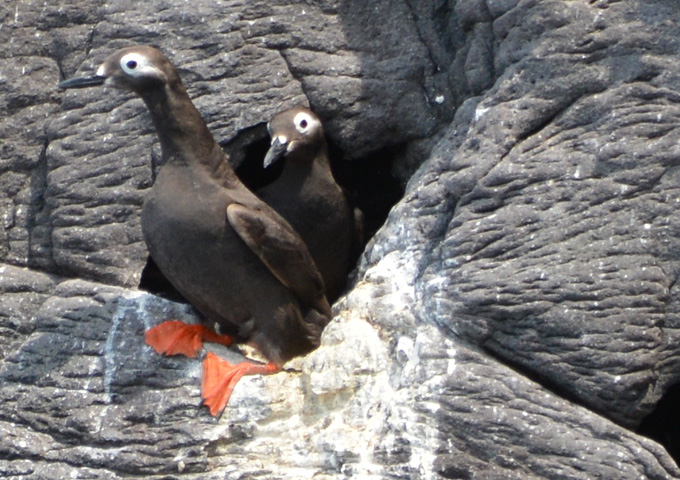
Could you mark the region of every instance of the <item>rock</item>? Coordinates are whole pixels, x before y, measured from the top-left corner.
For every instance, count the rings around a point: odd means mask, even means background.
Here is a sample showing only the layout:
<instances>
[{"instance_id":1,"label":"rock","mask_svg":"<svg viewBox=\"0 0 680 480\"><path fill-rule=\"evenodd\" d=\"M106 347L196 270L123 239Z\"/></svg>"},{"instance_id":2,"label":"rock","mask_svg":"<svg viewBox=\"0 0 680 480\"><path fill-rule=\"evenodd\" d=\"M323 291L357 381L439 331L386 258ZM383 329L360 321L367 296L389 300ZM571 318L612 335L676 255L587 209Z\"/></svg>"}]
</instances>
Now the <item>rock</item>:
<instances>
[{"instance_id":1,"label":"rock","mask_svg":"<svg viewBox=\"0 0 680 480\"><path fill-rule=\"evenodd\" d=\"M33 478L87 474L96 478L123 478L130 474L153 476L209 473L211 478L306 478L319 473L329 476L428 478L467 478L473 475L506 475L525 467L552 479L559 474L577 476L586 465L607 476L619 472L622 478L662 478L674 468L659 446L559 397L474 350L443 336L437 327L420 323L412 314L413 269L390 254L367 272L366 279L344 300L343 311L325 331L322 348L292 365L299 369L268 377L249 377L240 384L223 418L216 421L199 407L200 362L196 359L159 357L143 341L143 330L167 318L195 319L189 308L147 294L78 280L61 281L35 315L37 327L15 354L7 358L1 370L0 428L2 435L0 469L4 475L29 475ZM376 301L396 326L394 338L384 343L380 335L388 321L384 316L370 323L364 318L375 311ZM493 439L494 449L487 449L482 431ZM402 285L388 284L400 269ZM45 459L28 465L24 459Z\"/></svg>"},{"instance_id":2,"label":"rock","mask_svg":"<svg viewBox=\"0 0 680 480\"><path fill-rule=\"evenodd\" d=\"M55 284L54 278L41 272L13 266L0 264L0 293L2 300L0 307L0 360L4 359L8 354L18 349L35 328L34 315L41 305L53 291Z\"/></svg>"},{"instance_id":3,"label":"rock","mask_svg":"<svg viewBox=\"0 0 680 480\"><path fill-rule=\"evenodd\" d=\"M680 478L680 469L660 444L635 433L666 393L679 383L677 261L680 238L678 161L678 12L663 2L402 1L354 2L193 2L190 7L149 2L74 2L60 6L15 2L0 6L2 55L0 71L0 216L0 475L10 478L236 478ZM147 256L139 228L139 206L158 166L158 147L142 103L115 91L56 92L57 80L93 68L109 51L134 42L159 44L179 66L190 92L222 146L247 151L273 112L296 103L308 103L320 114L340 163L359 162L364 173L373 152L393 152L393 172L407 184L405 194L366 247L349 293L334 306L337 316L324 333L321 347L276 376L247 378L238 386L222 419L214 420L199 405L200 361L159 357L143 343L143 330L170 317L198 321L191 308L136 289ZM371 193L376 198L383 182L374 180ZM220 355L239 356L239 352L219 348Z\"/></svg>"}]
</instances>

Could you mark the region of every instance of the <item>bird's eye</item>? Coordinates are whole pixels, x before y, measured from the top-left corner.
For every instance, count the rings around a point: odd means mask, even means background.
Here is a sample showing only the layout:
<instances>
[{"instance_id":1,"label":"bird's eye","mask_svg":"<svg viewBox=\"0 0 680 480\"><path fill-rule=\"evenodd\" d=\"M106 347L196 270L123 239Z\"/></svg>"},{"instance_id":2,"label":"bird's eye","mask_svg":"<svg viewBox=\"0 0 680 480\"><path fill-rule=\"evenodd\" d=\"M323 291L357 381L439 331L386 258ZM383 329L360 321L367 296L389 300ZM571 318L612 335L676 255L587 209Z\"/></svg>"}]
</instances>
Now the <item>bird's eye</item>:
<instances>
[{"instance_id":1,"label":"bird's eye","mask_svg":"<svg viewBox=\"0 0 680 480\"><path fill-rule=\"evenodd\" d=\"M149 64L144 56L136 52L130 52L122 57L120 60L120 65L123 71L127 74L133 76L139 76L144 74L144 67Z\"/></svg>"},{"instance_id":2,"label":"bird's eye","mask_svg":"<svg viewBox=\"0 0 680 480\"><path fill-rule=\"evenodd\" d=\"M300 112L295 116L294 121L296 128L300 133L304 134L308 133L308 131L311 127L314 122L313 118L309 114L305 112Z\"/></svg>"}]
</instances>

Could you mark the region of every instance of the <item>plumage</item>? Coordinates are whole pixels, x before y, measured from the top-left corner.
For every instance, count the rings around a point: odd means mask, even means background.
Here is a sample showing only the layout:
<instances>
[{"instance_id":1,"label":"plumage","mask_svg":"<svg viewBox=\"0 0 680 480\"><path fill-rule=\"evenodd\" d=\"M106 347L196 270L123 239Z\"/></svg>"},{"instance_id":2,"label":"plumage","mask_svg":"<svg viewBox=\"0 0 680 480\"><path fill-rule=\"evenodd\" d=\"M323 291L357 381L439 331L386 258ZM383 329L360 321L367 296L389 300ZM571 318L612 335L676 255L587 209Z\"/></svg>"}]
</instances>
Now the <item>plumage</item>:
<instances>
[{"instance_id":1,"label":"plumage","mask_svg":"<svg viewBox=\"0 0 680 480\"><path fill-rule=\"evenodd\" d=\"M352 254L357 248L362 232L362 216L360 211L352 209L343 190L334 179L329 162L327 146L321 122L311 110L300 106L276 114L268 124L271 140L271 146L263 162L265 169L285 157L285 165L281 174L275 181L256 191L257 195L284 217L305 241L326 285L326 296L332 302L342 293L351 266Z\"/></svg>"},{"instance_id":2,"label":"plumage","mask_svg":"<svg viewBox=\"0 0 680 480\"><path fill-rule=\"evenodd\" d=\"M290 358L307 353L318 346L321 332L332 316L325 294L323 281L302 239L284 219L247 189L236 177L225 155L213 138L201 116L189 98L175 68L159 50L145 45L121 49L106 59L94 76L64 81L59 86L63 88L77 88L105 84L138 93L148 107L161 144L163 164L144 202L142 213L142 230L150 255L168 280L205 318L211 326L215 321L225 333L240 341L254 343L271 363L266 366L231 366L235 376L227 383L230 389L243 374L275 372ZM164 353L189 353L202 347L201 339L215 341L204 331L173 332L175 326L166 323L147 333L147 342ZM211 391L202 390L204 402L215 415L227 404L229 392L215 392L224 386L217 380L225 373L212 356L204 365L204 383L209 385ZM171 342L159 337L172 336ZM171 343L173 350L167 351L167 343ZM181 345L183 338L188 345Z\"/></svg>"}]
</instances>

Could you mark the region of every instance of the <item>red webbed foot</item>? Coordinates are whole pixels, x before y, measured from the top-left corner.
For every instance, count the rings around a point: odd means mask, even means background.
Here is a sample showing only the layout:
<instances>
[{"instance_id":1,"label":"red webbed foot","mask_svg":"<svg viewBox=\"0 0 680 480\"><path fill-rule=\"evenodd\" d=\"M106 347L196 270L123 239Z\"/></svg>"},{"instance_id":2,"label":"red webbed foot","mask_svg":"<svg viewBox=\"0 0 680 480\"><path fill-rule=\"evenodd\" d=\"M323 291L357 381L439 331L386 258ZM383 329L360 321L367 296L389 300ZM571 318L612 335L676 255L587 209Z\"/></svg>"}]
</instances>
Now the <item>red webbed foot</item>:
<instances>
[{"instance_id":1,"label":"red webbed foot","mask_svg":"<svg viewBox=\"0 0 680 480\"><path fill-rule=\"evenodd\" d=\"M201 395L203 400L203 404L209 408L211 415L218 416L226 406L229 400L231 394L235 386L242 377L246 375L263 374L271 374L280 371L280 368L271 362L265 365L245 362L234 364L222 359L213 353L209 351L203 362L203 373L201 389Z\"/></svg>"},{"instance_id":2,"label":"red webbed foot","mask_svg":"<svg viewBox=\"0 0 680 480\"><path fill-rule=\"evenodd\" d=\"M194 359L202 348L204 341L230 346L233 342L232 338L226 335L220 335L200 324L194 325L190 325L180 321L172 320L161 323L145 332L145 341L149 345L157 352L168 356L182 354Z\"/></svg>"}]
</instances>

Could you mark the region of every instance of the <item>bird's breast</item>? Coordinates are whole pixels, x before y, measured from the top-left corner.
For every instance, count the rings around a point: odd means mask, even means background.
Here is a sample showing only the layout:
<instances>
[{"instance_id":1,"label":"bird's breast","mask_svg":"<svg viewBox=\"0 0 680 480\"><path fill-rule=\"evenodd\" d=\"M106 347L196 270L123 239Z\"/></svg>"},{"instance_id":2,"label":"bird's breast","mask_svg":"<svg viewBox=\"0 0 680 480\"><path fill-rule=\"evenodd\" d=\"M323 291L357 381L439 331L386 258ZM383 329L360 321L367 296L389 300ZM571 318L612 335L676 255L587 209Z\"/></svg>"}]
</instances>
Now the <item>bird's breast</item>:
<instances>
[{"instance_id":1,"label":"bird's breast","mask_svg":"<svg viewBox=\"0 0 680 480\"><path fill-rule=\"evenodd\" d=\"M224 228L227 199L225 195L217 185L194 174L188 169L170 169L166 166L161 170L155 183L144 201L142 212L142 227L146 238L154 243L155 237L162 237L163 241L168 241L170 236L193 236L208 237L219 235Z\"/></svg>"}]
</instances>

